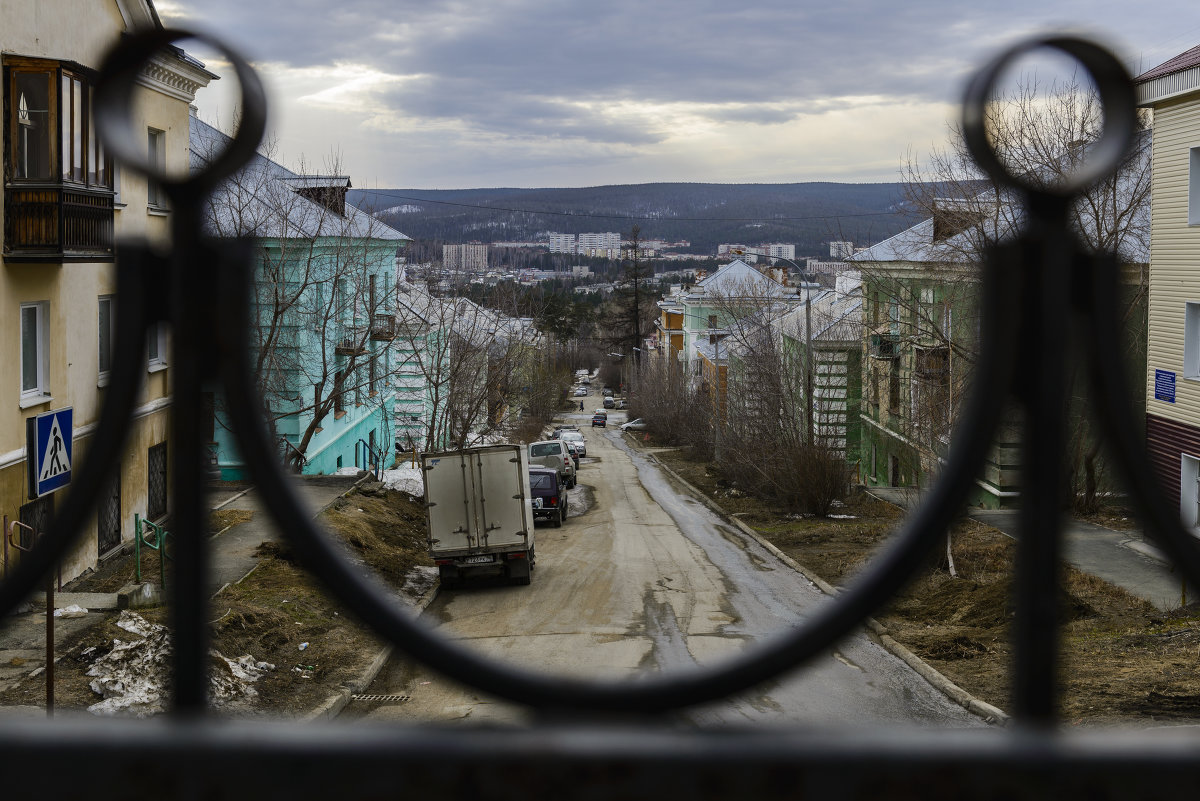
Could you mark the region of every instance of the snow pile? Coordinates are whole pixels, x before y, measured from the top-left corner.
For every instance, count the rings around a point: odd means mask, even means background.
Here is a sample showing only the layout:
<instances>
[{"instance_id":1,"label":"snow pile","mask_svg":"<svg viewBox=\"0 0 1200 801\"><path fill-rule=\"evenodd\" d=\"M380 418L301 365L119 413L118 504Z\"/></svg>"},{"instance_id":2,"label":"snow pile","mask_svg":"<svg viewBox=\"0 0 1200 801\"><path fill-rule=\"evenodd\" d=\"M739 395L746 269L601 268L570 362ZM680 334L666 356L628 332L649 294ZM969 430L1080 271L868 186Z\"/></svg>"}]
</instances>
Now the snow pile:
<instances>
[{"instance_id":1,"label":"snow pile","mask_svg":"<svg viewBox=\"0 0 1200 801\"><path fill-rule=\"evenodd\" d=\"M360 468L351 466L352 467L341 467L336 470L335 475L342 476L355 476L362 472Z\"/></svg>"},{"instance_id":2,"label":"snow pile","mask_svg":"<svg viewBox=\"0 0 1200 801\"><path fill-rule=\"evenodd\" d=\"M422 598L432 587L439 577L439 568L428 566L414 566L405 577L405 582L402 588L402 592L412 598Z\"/></svg>"},{"instance_id":3,"label":"snow pile","mask_svg":"<svg viewBox=\"0 0 1200 801\"><path fill-rule=\"evenodd\" d=\"M151 623L135 613L126 610L121 613L116 625L138 637L128 642L114 639L112 651L97 659L86 673L95 677L89 687L105 699L87 708L89 712L101 716L128 716L143 718L163 712L167 693L165 684L170 672L171 648L169 632L167 627ZM275 668L269 663L256 661L248 654L231 661L215 650L210 650L210 697L213 707L223 707L243 703L256 695L252 684L266 672Z\"/></svg>"},{"instance_id":4,"label":"snow pile","mask_svg":"<svg viewBox=\"0 0 1200 801\"><path fill-rule=\"evenodd\" d=\"M53 616L57 618L77 618L84 617L88 614L88 610L76 604L72 604L65 607L55 609Z\"/></svg>"},{"instance_id":5,"label":"snow pile","mask_svg":"<svg viewBox=\"0 0 1200 801\"><path fill-rule=\"evenodd\" d=\"M382 480L385 487L389 489L402 491L414 497L420 498L424 496L424 489L422 472L419 467L406 466L383 471Z\"/></svg>"}]
</instances>

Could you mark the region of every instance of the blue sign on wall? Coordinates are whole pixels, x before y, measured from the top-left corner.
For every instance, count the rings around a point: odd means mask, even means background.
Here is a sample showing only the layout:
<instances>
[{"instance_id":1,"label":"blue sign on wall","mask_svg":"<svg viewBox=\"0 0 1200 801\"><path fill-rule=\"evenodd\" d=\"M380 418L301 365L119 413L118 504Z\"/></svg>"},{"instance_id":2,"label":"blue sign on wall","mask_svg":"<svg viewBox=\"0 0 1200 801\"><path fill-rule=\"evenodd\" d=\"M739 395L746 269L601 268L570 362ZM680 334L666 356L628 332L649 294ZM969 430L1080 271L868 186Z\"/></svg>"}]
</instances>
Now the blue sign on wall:
<instances>
[{"instance_id":1,"label":"blue sign on wall","mask_svg":"<svg viewBox=\"0 0 1200 801\"><path fill-rule=\"evenodd\" d=\"M1176 373L1164 370L1156 369L1154 386L1155 388L1155 399L1171 403L1175 403L1176 393Z\"/></svg>"},{"instance_id":2,"label":"blue sign on wall","mask_svg":"<svg viewBox=\"0 0 1200 801\"><path fill-rule=\"evenodd\" d=\"M73 407L61 409L48 412L27 419L27 467L29 482L29 495L31 499L40 497L70 484L72 468L73 434Z\"/></svg>"}]
</instances>

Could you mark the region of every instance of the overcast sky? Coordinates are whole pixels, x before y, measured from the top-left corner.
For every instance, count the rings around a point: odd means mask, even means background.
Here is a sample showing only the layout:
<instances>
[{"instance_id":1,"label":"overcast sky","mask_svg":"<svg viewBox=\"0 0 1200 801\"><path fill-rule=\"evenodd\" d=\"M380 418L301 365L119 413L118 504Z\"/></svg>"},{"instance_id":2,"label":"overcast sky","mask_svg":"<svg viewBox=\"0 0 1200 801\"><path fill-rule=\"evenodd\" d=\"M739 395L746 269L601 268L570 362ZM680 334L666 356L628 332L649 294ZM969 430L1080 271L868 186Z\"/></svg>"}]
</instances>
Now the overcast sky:
<instances>
[{"instance_id":1,"label":"overcast sky","mask_svg":"<svg viewBox=\"0 0 1200 801\"><path fill-rule=\"evenodd\" d=\"M909 150L918 155L941 142L969 71L996 50L1033 33L1067 28L1099 35L1114 47L1136 73L1200 44L1200 17L1195 0L979 0L841 0L822 4L803 0L600 0L478 0L471 2L412 0L154 0L165 25L200 25L229 40L260 70L270 93L279 160L292 167L302 158L317 172L335 152L356 186L439 188L579 186L667 181L727 182L894 181ZM228 129L236 110L236 81L228 76L200 92L197 101L203 119ZM218 74L228 74L220 56L186 44Z\"/></svg>"}]
</instances>

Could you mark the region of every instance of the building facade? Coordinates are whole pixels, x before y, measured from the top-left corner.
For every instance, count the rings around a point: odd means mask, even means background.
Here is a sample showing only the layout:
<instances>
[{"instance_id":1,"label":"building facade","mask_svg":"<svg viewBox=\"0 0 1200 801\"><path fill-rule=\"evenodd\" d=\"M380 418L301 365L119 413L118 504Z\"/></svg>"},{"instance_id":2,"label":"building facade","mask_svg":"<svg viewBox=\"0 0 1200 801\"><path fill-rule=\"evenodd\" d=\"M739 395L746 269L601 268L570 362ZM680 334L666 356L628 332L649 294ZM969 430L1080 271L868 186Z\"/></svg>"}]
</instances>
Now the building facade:
<instances>
[{"instance_id":1,"label":"building facade","mask_svg":"<svg viewBox=\"0 0 1200 801\"><path fill-rule=\"evenodd\" d=\"M1190 529L1200 532L1200 45L1139 76L1137 83L1139 105L1153 110L1152 196L1146 391L1146 434L1148 449L1160 484L1168 498L1179 505L1182 522Z\"/></svg>"},{"instance_id":2,"label":"building facade","mask_svg":"<svg viewBox=\"0 0 1200 801\"><path fill-rule=\"evenodd\" d=\"M70 486L34 499L27 484L26 419L70 407L73 413L71 472L86 461L115 358L113 335L119 310L114 265L122 239L134 237L167 242L171 211L157 187L111 161L94 131L89 107L96 74L105 52L129 31L161 25L151 3L128 0L24 0L4 5L3 52L4 135L3 268L0 272L0 308L7 323L0 332L0 348L10 355L0 361L0 386L10 393L0 440L0 507L9 520L25 523L24 538L41 528ZM171 359L165 325L150 333L129 443L102 496L96 515L62 565L63 578L75 576L133 537L134 515L162 521L170 514L167 486ZM146 134L150 156L171 170L187 170L189 103L215 76L181 50L160 54L143 73L135 90L131 127ZM7 550L10 564L17 552Z\"/></svg>"},{"instance_id":3,"label":"building facade","mask_svg":"<svg viewBox=\"0 0 1200 801\"><path fill-rule=\"evenodd\" d=\"M400 253L410 239L347 203L348 176L296 174L262 154L213 193L205 216L208 233L220 238L249 237L257 250L251 312L256 315L248 344L254 375L266 417L283 462L305 474L332 474L341 469L388 466L395 439L392 425L394 349L397 338L395 288ZM225 480L245 479L247 470L225 418L223 394L214 390L212 419L207 422L215 466ZM227 141L223 133L193 117L191 135L193 167L199 167Z\"/></svg>"}]
</instances>

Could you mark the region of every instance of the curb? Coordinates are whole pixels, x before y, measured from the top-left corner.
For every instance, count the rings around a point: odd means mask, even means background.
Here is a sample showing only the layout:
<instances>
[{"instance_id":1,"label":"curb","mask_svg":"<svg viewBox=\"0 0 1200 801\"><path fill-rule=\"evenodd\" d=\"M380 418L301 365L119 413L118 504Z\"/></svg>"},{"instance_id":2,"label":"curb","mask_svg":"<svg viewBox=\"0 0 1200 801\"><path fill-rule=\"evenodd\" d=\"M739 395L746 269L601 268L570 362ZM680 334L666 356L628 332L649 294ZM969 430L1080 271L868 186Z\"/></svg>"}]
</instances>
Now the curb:
<instances>
[{"instance_id":1,"label":"curb","mask_svg":"<svg viewBox=\"0 0 1200 801\"><path fill-rule=\"evenodd\" d=\"M303 722L309 722L334 719L345 709L354 694L362 692L374 681L393 652L393 646L389 644L381 648L364 671L357 677L345 683L314 709L300 718ZM422 612L435 600L439 593L439 585L435 583L414 607L418 615Z\"/></svg>"},{"instance_id":2,"label":"curb","mask_svg":"<svg viewBox=\"0 0 1200 801\"><path fill-rule=\"evenodd\" d=\"M1012 717L998 708L976 698L955 684L889 635L886 628L873 618L867 618L865 624L885 650L897 657L916 672L938 691L987 723L1007 727ZM737 518L730 515L708 496L686 481L651 453L643 452L644 456L652 460L690 493L710 509L735 526L739 531L755 540L783 563L803 576L827 595L835 596L841 593L840 588L831 585L816 574L798 563Z\"/></svg>"}]
</instances>

